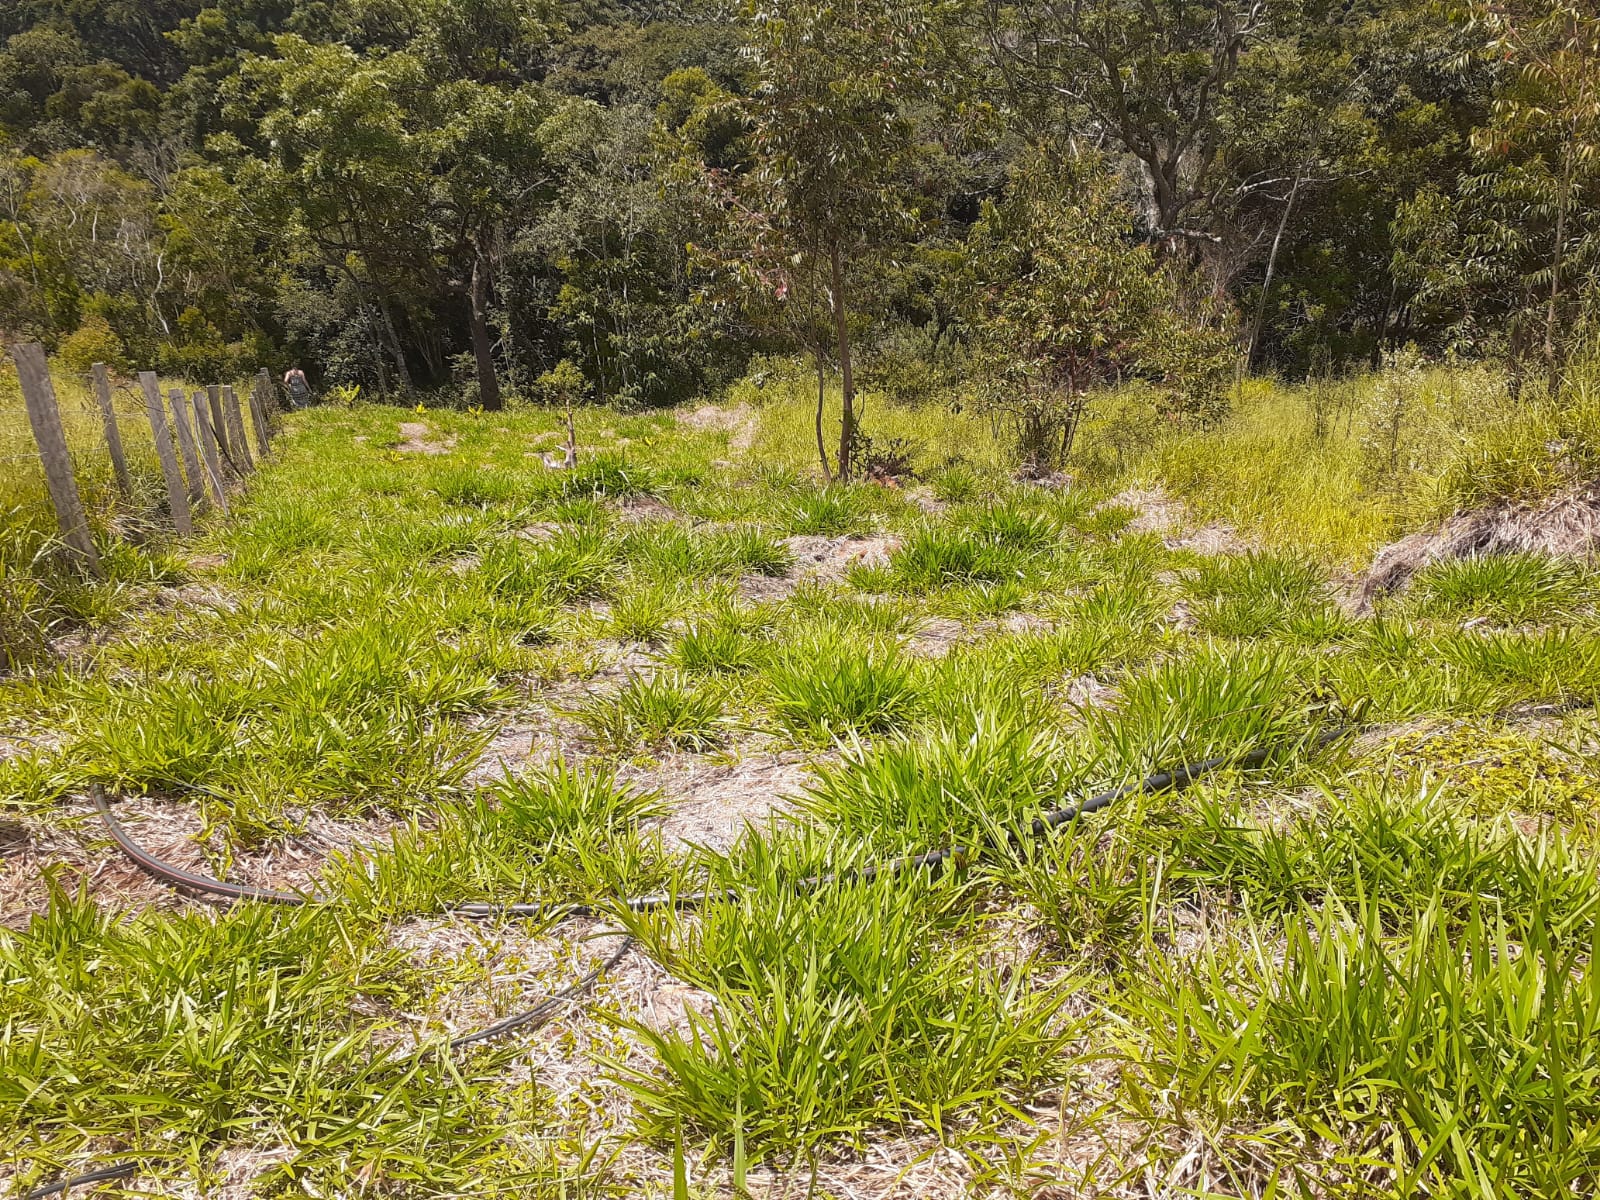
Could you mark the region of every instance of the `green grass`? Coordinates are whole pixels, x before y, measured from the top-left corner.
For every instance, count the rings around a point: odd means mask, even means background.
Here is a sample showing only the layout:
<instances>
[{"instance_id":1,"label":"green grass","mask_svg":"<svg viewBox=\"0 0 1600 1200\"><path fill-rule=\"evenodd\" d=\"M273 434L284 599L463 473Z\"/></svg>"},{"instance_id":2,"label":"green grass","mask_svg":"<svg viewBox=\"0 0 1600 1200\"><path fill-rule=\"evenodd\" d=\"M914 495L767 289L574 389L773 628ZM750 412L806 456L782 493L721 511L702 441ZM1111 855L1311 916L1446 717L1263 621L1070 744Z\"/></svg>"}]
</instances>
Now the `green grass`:
<instances>
[{"instance_id":1,"label":"green grass","mask_svg":"<svg viewBox=\"0 0 1600 1200\"><path fill-rule=\"evenodd\" d=\"M95 586L28 557L49 543L26 531L0 555L4 584L29 602L0 610L17 668L0 678L0 817L34 849L3 869L16 906L0 939L0 1155L26 1189L53 1171L148 1155L146 1190L219 1188L229 1164L270 1149L255 1194L672 1196L675 1157L708 1193L760 1162L796 1194L886 1190L897 1174L956 1160L973 1193L1146 1186L1252 1195L1558 1196L1594 1190L1598 729L1600 642L1589 567L1515 555L1433 565L1371 615L1340 608L1341 569L1437 510L1461 455L1489 455L1507 479L1541 479L1524 435L1494 441L1499 402L1467 371L1353 380L1336 405L1326 392L1250 382L1236 416L1206 432L1162 432L1116 476L1088 428L1078 484L1056 490L1012 481L987 426L959 414L871 401L872 435L912 437L920 479L901 489L823 484L810 462L806 380L778 372L734 389L751 414L749 454L663 415L580 410L578 471L547 471L532 450L562 426L556 413L319 409L297 414L228 519L208 514L194 540L132 550L104 538L113 581ZM133 829L175 858L195 855L159 801L188 812L210 870L259 881L298 866L331 902L297 910L145 903L76 800L90 781L155 798ZM446 1060L412 1051L539 1000L605 954L584 939L618 921L653 960L543 1031ZM1109 497L1132 481L1159 482L1200 520L1227 519L1255 549L1208 556L1170 543ZM1038 840L1010 838L1045 810L1205 757L1224 762L1192 789L1127 799ZM897 539L887 563L797 579L786 537ZM1414 406L1413 470L1396 490L1370 474L1374 422L1399 387ZM592 904L605 918L456 923L454 904ZM616 911L617 896L736 890L701 910ZM867 863L935 848L958 850L940 870L851 875ZM447 454L399 450L398 422L416 418ZM1560 421L1582 449L1583 414L1540 410L1525 422ZM1332 747L1315 737L1347 721L1366 728ZM1088 1181L1056 1155L1098 1154ZM80 857L100 892L76 893Z\"/></svg>"},{"instance_id":2,"label":"green grass","mask_svg":"<svg viewBox=\"0 0 1600 1200\"><path fill-rule=\"evenodd\" d=\"M788 532L798 535L842 536L863 529L866 513L862 493L842 486L832 485L802 492L782 512Z\"/></svg>"},{"instance_id":3,"label":"green grass","mask_svg":"<svg viewBox=\"0 0 1600 1200\"><path fill-rule=\"evenodd\" d=\"M839 627L823 625L803 633L776 655L765 672L771 710L778 723L797 737L826 742L841 738L890 731L908 723L919 692L917 668L894 644Z\"/></svg>"},{"instance_id":4,"label":"green grass","mask_svg":"<svg viewBox=\"0 0 1600 1200\"><path fill-rule=\"evenodd\" d=\"M113 1138L118 1158L149 1159L155 1173L210 1163L217 1140L248 1143L263 1136L291 1151L288 1162L272 1171L280 1186L327 1187L359 1173L401 1186L451 1190L491 1171L514 1172L521 1165L492 1131L493 1095L504 1056L496 1052L467 1056L452 1070L385 1044L383 1014L417 999L427 982L395 951L335 911L244 906L219 915L203 911L126 920L85 896L56 892L49 911L23 931L0 934L0 974L13 1018L0 1037L0 1102L12 1130L32 1135L21 1182L73 1161L89 1136Z\"/></svg>"},{"instance_id":5,"label":"green grass","mask_svg":"<svg viewBox=\"0 0 1600 1200\"><path fill-rule=\"evenodd\" d=\"M1423 566L1413 578L1404 605L1419 616L1462 619L1482 618L1504 623L1517 623L1563 616L1593 602L1596 586L1593 576L1574 563L1564 563L1537 554L1509 554L1440 561Z\"/></svg>"},{"instance_id":6,"label":"green grass","mask_svg":"<svg viewBox=\"0 0 1600 1200\"><path fill-rule=\"evenodd\" d=\"M337 863L330 883L361 912L393 917L432 911L467 901L549 903L652 890L663 878L664 853L658 839L643 832L642 823L664 811L659 794L621 785L612 770L598 765L576 766L562 760L524 775L509 775L465 798L440 805L425 824L413 817L388 843Z\"/></svg>"},{"instance_id":7,"label":"green grass","mask_svg":"<svg viewBox=\"0 0 1600 1200\"><path fill-rule=\"evenodd\" d=\"M820 772L803 797L804 808L828 827L884 852L903 853L938 848L970 848L993 828L1019 829L1064 798L1070 773L1066 748L1047 726L1030 724L1016 717L976 711L969 729L954 725L856 748Z\"/></svg>"},{"instance_id":8,"label":"green grass","mask_svg":"<svg viewBox=\"0 0 1600 1200\"><path fill-rule=\"evenodd\" d=\"M691 1015L687 1033L635 1026L659 1063L659 1071L643 1072L618 1064L619 1075L639 1102L642 1133L661 1138L685 1126L730 1148L737 1119L753 1156L788 1155L843 1141L860 1146L872 1125L916 1125L937 1130L1004 1094L1019 1099L1061 1076L1065 1063L1056 1053L1070 1035L1070 1026L1053 1019L1058 1002L1051 991L1029 989L1030 965L1024 960L1003 969L985 954L993 936L964 902L961 888L911 875L795 892L791 878L820 855L835 868L849 866L826 847L751 844L739 862L717 861L709 874L714 887L739 889L737 902L712 904L694 918L671 913L631 922L653 958L716 998L710 1015Z\"/></svg>"},{"instance_id":9,"label":"green grass","mask_svg":"<svg viewBox=\"0 0 1600 1200\"><path fill-rule=\"evenodd\" d=\"M686 673L695 674L737 673L752 670L765 660L770 650L770 636L773 626L773 615L762 608L747 608L731 603L724 603L691 618L663 654L666 661Z\"/></svg>"},{"instance_id":10,"label":"green grass","mask_svg":"<svg viewBox=\"0 0 1600 1200\"><path fill-rule=\"evenodd\" d=\"M1273 1130L1277 1146L1293 1138L1317 1146L1318 1174L1335 1180L1381 1170L1388 1194L1402 1196L1552 1196L1588 1192L1596 1183L1596 1141L1600 1112L1595 1034L1600 1033L1600 980L1588 965L1597 946L1593 937L1570 939L1558 932L1561 914L1545 906L1515 913L1476 903L1461 922L1446 921L1434 896L1414 893L1403 939L1389 938L1375 906L1358 898L1247 927L1237 938L1187 961L1171 960L1118 1004L1135 1110L1160 1122L1176 1107L1192 1120L1225 1124L1241 1144ZM1309 1171L1275 1163L1282 1178L1310 1180Z\"/></svg>"},{"instance_id":11,"label":"green grass","mask_svg":"<svg viewBox=\"0 0 1600 1200\"><path fill-rule=\"evenodd\" d=\"M653 750L679 749L703 752L722 745L729 733L722 690L715 682L695 682L665 674L628 680L615 694L594 696L571 713L588 731L594 748L602 752L623 755Z\"/></svg>"}]
</instances>

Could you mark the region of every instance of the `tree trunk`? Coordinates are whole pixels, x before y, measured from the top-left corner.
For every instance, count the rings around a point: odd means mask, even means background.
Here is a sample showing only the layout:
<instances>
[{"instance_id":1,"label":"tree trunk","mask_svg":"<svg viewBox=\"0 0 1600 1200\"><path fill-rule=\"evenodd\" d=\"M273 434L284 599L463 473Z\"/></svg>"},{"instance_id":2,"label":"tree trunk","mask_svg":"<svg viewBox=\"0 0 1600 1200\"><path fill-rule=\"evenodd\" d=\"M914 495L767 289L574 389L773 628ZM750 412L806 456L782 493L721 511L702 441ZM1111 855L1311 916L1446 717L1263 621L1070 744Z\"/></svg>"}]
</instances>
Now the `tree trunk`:
<instances>
[{"instance_id":1,"label":"tree trunk","mask_svg":"<svg viewBox=\"0 0 1600 1200\"><path fill-rule=\"evenodd\" d=\"M398 382L402 394L408 397L414 393L414 386L399 338L387 303L383 297L380 289L377 305L391 353L395 363Z\"/></svg>"},{"instance_id":2,"label":"tree trunk","mask_svg":"<svg viewBox=\"0 0 1600 1200\"><path fill-rule=\"evenodd\" d=\"M843 268L837 238L830 242L831 295L842 380L842 405L840 438L836 457L838 479L848 481L853 470L852 453L855 434L854 394L851 350L847 326L847 311Z\"/></svg>"},{"instance_id":3,"label":"tree trunk","mask_svg":"<svg viewBox=\"0 0 1600 1200\"><path fill-rule=\"evenodd\" d=\"M1393 321L1398 295L1398 280L1391 271L1390 288L1386 296L1380 320L1378 324L1371 359L1372 370L1380 370L1384 360L1384 354L1390 343L1389 332Z\"/></svg>"},{"instance_id":4,"label":"tree trunk","mask_svg":"<svg viewBox=\"0 0 1600 1200\"><path fill-rule=\"evenodd\" d=\"M378 340L375 338L370 342L380 398L387 403L389 392L387 374ZM345 272L355 292L358 303L369 321L378 306L372 303L367 297L365 287L355 272L346 265Z\"/></svg>"},{"instance_id":5,"label":"tree trunk","mask_svg":"<svg viewBox=\"0 0 1600 1200\"><path fill-rule=\"evenodd\" d=\"M1305 167L1303 163L1297 171L1277 227L1270 251L1261 292L1253 321L1244 364L1246 374L1253 368L1275 271L1275 267L1281 244L1304 174Z\"/></svg>"},{"instance_id":6,"label":"tree trunk","mask_svg":"<svg viewBox=\"0 0 1600 1200\"><path fill-rule=\"evenodd\" d=\"M1553 396L1560 382L1555 337L1568 215L1573 187L1574 162L1577 153L1578 119L1576 113L1572 120L1571 136L1567 140L1564 150L1563 170L1559 196L1551 270L1551 283L1546 315L1543 346L1547 376L1547 390ZM1583 101L1584 88L1580 86L1580 107Z\"/></svg>"},{"instance_id":7,"label":"tree trunk","mask_svg":"<svg viewBox=\"0 0 1600 1200\"><path fill-rule=\"evenodd\" d=\"M815 433L820 462L825 482L829 484L833 483L833 474L826 447L823 429L825 397L825 365L823 355L819 346L813 346L813 354L817 380L817 400L815 412Z\"/></svg>"},{"instance_id":8,"label":"tree trunk","mask_svg":"<svg viewBox=\"0 0 1600 1200\"><path fill-rule=\"evenodd\" d=\"M475 245L470 288L470 311L471 339L475 358L480 404L485 411L500 411L504 406L493 360L492 345L488 328L488 272L484 254L480 246Z\"/></svg>"}]
</instances>

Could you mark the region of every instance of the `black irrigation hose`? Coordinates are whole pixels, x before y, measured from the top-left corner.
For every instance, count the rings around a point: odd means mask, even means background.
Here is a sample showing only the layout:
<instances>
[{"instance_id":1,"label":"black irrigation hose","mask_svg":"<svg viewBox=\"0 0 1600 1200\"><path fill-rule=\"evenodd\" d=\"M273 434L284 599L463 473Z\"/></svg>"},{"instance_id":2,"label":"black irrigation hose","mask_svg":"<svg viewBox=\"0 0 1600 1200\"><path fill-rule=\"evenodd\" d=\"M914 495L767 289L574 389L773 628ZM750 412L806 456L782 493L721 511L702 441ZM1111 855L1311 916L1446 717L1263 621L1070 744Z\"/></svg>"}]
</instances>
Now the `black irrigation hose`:
<instances>
[{"instance_id":1,"label":"black irrigation hose","mask_svg":"<svg viewBox=\"0 0 1600 1200\"><path fill-rule=\"evenodd\" d=\"M103 789L96 783L89 790L97 811L117 845L138 866L153 877L186 890L224 898L296 905L319 901L319 897L268 888L237 884L188 872L145 851L113 815ZM1263 746L1239 756L1218 756L1152 775L1140 782L1099 793L1083 801L1051 810L1032 820L1027 835L1038 837L1127 797L1185 787L1204 775L1228 765L1251 767L1264 764L1272 751ZM605 972L615 967L632 949L635 939L626 935L620 947L587 975L526 1011L514 1014L481 1030L451 1040L446 1048L450 1051L545 1023L565 1005L592 987ZM808 891L844 879L863 881L909 869L941 867L945 862L961 862L965 853L959 849L940 849L843 872L834 872L800 879L796 885ZM472 918L515 917L561 918L603 915L594 906L578 903L563 905L470 902L452 906L449 911ZM668 908L691 908L717 898L736 898L737 892L725 890L675 894L663 893L621 899L621 903L635 913ZM82 1185L125 1177L136 1172L138 1164L124 1163L34 1189L20 1200L40 1200ZM1348 732L1343 728L1323 731L1312 742L1318 749L1330 744ZM1013 847L1022 844L1023 835L1012 831L1007 840Z\"/></svg>"},{"instance_id":2,"label":"black irrigation hose","mask_svg":"<svg viewBox=\"0 0 1600 1200\"><path fill-rule=\"evenodd\" d=\"M232 899L296 905L326 901L324 897L233 883L189 872L144 851L114 816L102 787L93 783L89 793L102 820L122 851L147 874L172 885L202 894ZM1053 809L1033 819L1027 833L1036 838L1130 796L1183 788L1208 773L1226 766L1254 767L1264 764L1273 752L1267 747L1260 747L1238 756L1218 756L1151 775L1140 782L1099 793L1081 802ZM484 919L499 917L547 918L598 917L605 911L588 904L465 902L448 906L447 911L466 917ZM870 880L882 874L921 867L936 867L963 856L961 849L940 849L847 871L807 877L796 882L803 890L824 886L842 879ZM620 899L619 904L636 913L668 908L692 908L715 899L733 899L737 893L726 890L718 892L660 893ZM1311 743L1320 750L1350 732L1343 727L1320 732ZM1011 832L1007 839L1012 846L1022 844L1022 834Z\"/></svg>"},{"instance_id":3,"label":"black irrigation hose","mask_svg":"<svg viewBox=\"0 0 1600 1200\"><path fill-rule=\"evenodd\" d=\"M295 905L317 900L297 893L233 883L188 872L145 851L129 834L112 812L103 789L96 783L89 788L91 798L105 826L124 854L149 875L173 886L204 894L238 900L246 900Z\"/></svg>"},{"instance_id":4,"label":"black irrigation hose","mask_svg":"<svg viewBox=\"0 0 1600 1200\"><path fill-rule=\"evenodd\" d=\"M1149 776L1143 781L1102 792L1079 803L1052 809L1033 819L1026 833L1036 838L1130 796L1183 788L1208 773L1226 766L1254 767L1264 764L1272 750L1262 747L1237 756L1218 756ZM846 871L806 877L795 882L797 887L807 890L843 880L868 881L884 874L925 867L934 868L966 858L964 849L938 849ZM470 902L451 906L450 911L473 918L598 916L604 914L590 905L501 904ZM734 890L710 892L664 893L621 899L621 905L634 912L647 912L665 908L690 909L715 899L736 899ZM1319 732L1311 744L1319 750L1349 733L1344 727ZM1021 846L1024 835L1012 831L1007 838L1009 845Z\"/></svg>"},{"instance_id":5,"label":"black irrigation hose","mask_svg":"<svg viewBox=\"0 0 1600 1200\"><path fill-rule=\"evenodd\" d=\"M136 1173L140 1164L132 1162L126 1162L75 1177L62 1180L36 1188L22 1196L20 1200L37 1200L60 1193L64 1193L70 1189L95 1183L124 1178Z\"/></svg>"},{"instance_id":6,"label":"black irrigation hose","mask_svg":"<svg viewBox=\"0 0 1600 1200\"><path fill-rule=\"evenodd\" d=\"M149 853L133 839L112 812L103 789L97 784L90 787L91 797L103 822L122 851L145 872L167 883L204 894L233 899L292 905L321 902L324 898L275 889L237 884L189 872ZM532 1009L506 1018L484 1029L452 1040L448 1045L450 1050L484 1041L541 1021L550 1013L594 984L604 972L616 966L633 946L633 938L625 937L623 945L599 966L574 984L546 999ZM590 915L587 909L582 913L570 911L563 915Z\"/></svg>"},{"instance_id":7,"label":"black irrigation hose","mask_svg":"<svg viewBox=\"0 0 1600 1200\"><path fill-rule=\"evenodd\" d=\"M596 967L572 984L548 997L533 1008L507 1017L478 1031L451 1039L445 1049L452 1052L464 1047L496 1038L521 1029L536 1029L551 1020L563 1007L589 990L605 972L616 967L634 946L634 937L615 931L602 936L621 936L623 940L620 946ZM36 1188L22 1196L19 1200L40 1200L81 1186L128 1177L136 1173L141 1164L137 1162L124 1162L79 1176L64 1179Z\"/></svg>"},{"instance_id":8,"label":"black irrigation hose","mask_svg":"<svg viewBox=\"0 0 1600 1200\"><path fill-rule=\"evenodd\" d=\"M553 1017L563 1006L584 993L596 983L604 973L616 967L633 948L635 938L618 930L599 936L619 936L623 938L621 945L595 968L574 983L549 997L533 1008L507 1017L478 1031L452 1039L447 1045L450 1051L496 1038L520 1029L537 1028Z\"/></svg>"}]
</instances>

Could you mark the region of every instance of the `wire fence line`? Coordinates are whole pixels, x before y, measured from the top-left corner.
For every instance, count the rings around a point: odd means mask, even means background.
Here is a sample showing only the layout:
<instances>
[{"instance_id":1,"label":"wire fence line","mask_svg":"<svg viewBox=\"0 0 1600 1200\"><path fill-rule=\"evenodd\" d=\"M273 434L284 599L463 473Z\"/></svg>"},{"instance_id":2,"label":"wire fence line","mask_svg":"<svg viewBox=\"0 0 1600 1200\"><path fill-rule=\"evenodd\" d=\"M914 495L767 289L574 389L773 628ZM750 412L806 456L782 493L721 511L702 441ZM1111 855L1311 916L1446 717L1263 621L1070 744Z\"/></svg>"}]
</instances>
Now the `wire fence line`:
<instances>
[{"instance_id":1,"label":"wire fence line","mask_svg":"<svg viewBox=\"0 0 1600 1200\"><path fill-rule=\"evenodd\" d=\"M263 367L240 389L230 384L194 385L162 382L154 371L138 372L136 383L113 379L104 363L87 372L59 372L66 389L59 390L42 346L34 342L8 347L34 445L19 452L6 445L0 463L37 463L42 469L61 541L91 575L101 575L98 551L89 527L78 477L86 466L110 463L119 508L186 534L192 531L194 510L212 507L228 511L230 493L239 489L258 463L269 459L281 405L270 375ZM129 471L124 440L136 448L141 471L137 477ZM156 497L149 495L152 458L161 482ZM88 478L107 485L106 474L96 469Z\"/></svg>"}]
</instances>

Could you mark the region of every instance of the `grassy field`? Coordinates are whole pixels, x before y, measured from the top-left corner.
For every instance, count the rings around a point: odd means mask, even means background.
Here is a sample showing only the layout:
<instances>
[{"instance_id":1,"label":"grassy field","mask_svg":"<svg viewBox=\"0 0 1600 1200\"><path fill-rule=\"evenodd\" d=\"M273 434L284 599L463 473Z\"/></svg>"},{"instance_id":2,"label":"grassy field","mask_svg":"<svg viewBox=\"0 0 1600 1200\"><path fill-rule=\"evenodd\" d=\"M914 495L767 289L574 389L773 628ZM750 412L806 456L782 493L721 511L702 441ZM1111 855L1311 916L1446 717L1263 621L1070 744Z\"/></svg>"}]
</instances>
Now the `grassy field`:
<instances>
[{"instance_id":1,"label":"grassy field","mask_svg":"<svg viewBox=\"0 0 1600 1200\"><path fill-rule=\"evenodd\" d=\"M1338 403L1309 389L1252 391L1229 428L1130 448L1092 439L1074 487L1012 482L994 429L932 409L869 408L872 432L920 442L920 481L821 488L811 469L803 384L746 382L722 406L677 414L580 413L578 470L543 466L561 436L555 415L325 408L298 414L233 514L190 541L138 553L148 571L75 619L51 662L0 680L0 1162L17 1195L60 1174L137 1161L126 1195L921 1196L1568 1196L1600 1185L1600 877L1596 873L1600 619L1590 566L1517 556L1435 565L1372 613L1351 612L1345 571L1481 478L1460 465L1513 435L1485 419L1491 379L1416 371L1363 381ZM136 837L188 868L316 893L303 908L199 904L142 877L116 854L83 797L103 783ZM570 984L616 948L620 929L638 940L591 997L540 1030L448 1053L444 1043ZM1044 811L1184 762L1226 760L1192 788L1131 797L1041 839L1009 837ZM468 922L448 907L478 900L590 901L598 917ZM712 891L706 906L632 913L619 896ZM932 848L955 851L942 872L852 870ZM1434 424L1391 423L1396 388Z\"/></svg>"}]
</instances>

